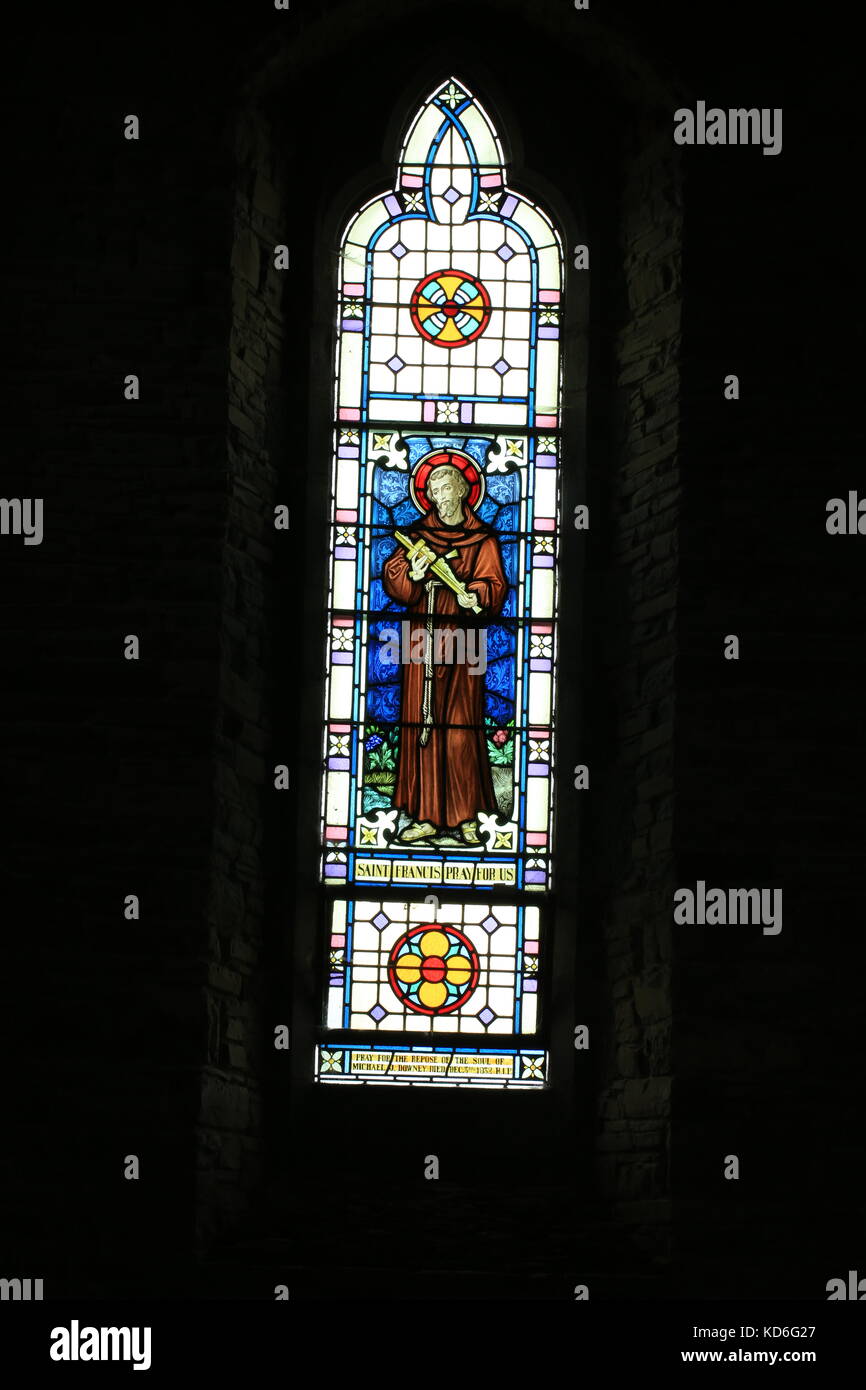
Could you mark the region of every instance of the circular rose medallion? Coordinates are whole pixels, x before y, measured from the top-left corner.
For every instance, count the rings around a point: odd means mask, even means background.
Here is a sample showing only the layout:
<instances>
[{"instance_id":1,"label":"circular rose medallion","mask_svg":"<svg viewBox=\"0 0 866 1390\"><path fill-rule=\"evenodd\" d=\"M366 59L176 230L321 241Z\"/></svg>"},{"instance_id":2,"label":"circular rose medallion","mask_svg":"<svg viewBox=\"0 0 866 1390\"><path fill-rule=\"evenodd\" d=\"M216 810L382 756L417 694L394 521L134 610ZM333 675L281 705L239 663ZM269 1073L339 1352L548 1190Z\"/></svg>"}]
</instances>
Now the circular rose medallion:
<instances>
[{"instance_id":1,"label":"circular rose medallion","mask_svg":"<svg viewBox=\"0 0 866 1390\"><path fill-rule=\"evenodd\" d=\"M429 924L414 928L398 939L391 951L388 963L388 979L394 994L412 1011L428 1015L438 1015L452 1012L464 1004L475 990L479 976L479 960L475 948L465 935L455 927Z\"/></svg>"},{"instance_id":2,"label":"circular rose medallion","mask_svg":"<svg viewBox=\"0 0 866 1390\"><path fill-rule=\"evenodd\" d=\"M413 324L421 336L441 347L450 349L467 344L481 335L489 323L491 308L488 292L479 279L460 271L448 269L435 272L422 279L413 291L410 308Z\"/></svg>"}]
</instances>

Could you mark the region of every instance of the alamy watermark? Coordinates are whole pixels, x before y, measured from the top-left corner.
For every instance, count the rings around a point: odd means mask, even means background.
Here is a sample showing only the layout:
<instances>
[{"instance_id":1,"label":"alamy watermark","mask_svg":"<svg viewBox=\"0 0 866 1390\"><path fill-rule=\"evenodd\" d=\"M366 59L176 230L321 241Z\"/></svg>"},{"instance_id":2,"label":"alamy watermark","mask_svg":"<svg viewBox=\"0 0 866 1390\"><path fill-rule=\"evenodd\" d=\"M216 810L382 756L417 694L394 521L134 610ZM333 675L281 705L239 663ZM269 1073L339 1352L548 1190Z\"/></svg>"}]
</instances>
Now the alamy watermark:
<instances>
[{"instance_id":1,"label":"alamy watermark","mask_svg":"<svg viewBox=\"0 0 866 1390\"><path fill-rule=\"evenodd\" d=\"M847 499L839 498L830 498L826 504L827 517L825 525L827 533L831 535L866 535L866 497L860 498L856 490L849 490Z\"/></svg>"},{"instance_id":2,"label":"alamy watermark","mask_svg":"<svg viewBox=\"0 0 866 1390\"><path fill-rule=\"evenodd\" d=\"M856 1270L848 1270L847 1281L839 1277L830 1279L825 1286L829 1301L849 1300L856 1301L866 1301L866 1278L861 1278Z\"/></svg>"},{"instance_id":3,"label":"alamy watermark","mask_svg":"<svg viewBox=\"0 0 866 1390\"><path fill-rule=\"evenodd\" d=\"M674 892L674 921L679 924L714 925L763 925L763 935L778 935L782 929L782 889L711 888L707 890L705 881L698 880L695 889L681 888Z\"/></svg>"},{"instance_id":4,"label":"alamy watermark","mask_svg":"<svg viewBox=\"0 0 866 1390\"><path fill-rule=\"evenodd\" d=\"M396 626L381 629L379 636L382 644L380 659L383 665L419 664L426 665L467 665L471 676L485 675L487 667L487 628L454 628L429 624L423 627L404 619L399 625L399 632Z\"/></svg>"},{"instance_id":5,"label":"alamy watermark","mask_svg":"<svg viewBox=\"0 0 866 1390\"><path fill-rule=\"evenodd\" d=\"M674 114L674 141L679 145L763 145L763 155L778 155L782 149L782 108L708 108L705 101L697 101L695 112L688 108L678 108Z\"/></svg>"},{"instance_id":6,"label":"alamy watermark","mask_svg":"<svg viewBox=\"0 0 866 1390\"><path fill-rule=\"evenodd\" d=\"M43 1301L43 1279L19 1278L0 1278L0 1301Z\"/></svg>"},{"instance_id":7,"label":"alamy watermark","mask_svg":"<svg viewBox=\"0 0 866 1390\"><path fill-rule=\"evenodd\" d=\"M25 545L38 545L42 543L43 535L43 499L17 498L7 499L3 497L0 501L0 534L7 535L23 536Z\"/></svg>"},{"instance_id":8,"label":"alamy watermark","mask_svg":"<svg viewBox=\"0 0 866 1390\"><path fill-rule=\"evenodd\" d=\"M151 1327L108 1327L80 1326L78 1319L73 1319L69 1327L58 1326L51 1330L50 1358L56 1361L121 1361L132 1362L134 1371L150 1369L152 1332Z\"/></svg>"}]
</instances>

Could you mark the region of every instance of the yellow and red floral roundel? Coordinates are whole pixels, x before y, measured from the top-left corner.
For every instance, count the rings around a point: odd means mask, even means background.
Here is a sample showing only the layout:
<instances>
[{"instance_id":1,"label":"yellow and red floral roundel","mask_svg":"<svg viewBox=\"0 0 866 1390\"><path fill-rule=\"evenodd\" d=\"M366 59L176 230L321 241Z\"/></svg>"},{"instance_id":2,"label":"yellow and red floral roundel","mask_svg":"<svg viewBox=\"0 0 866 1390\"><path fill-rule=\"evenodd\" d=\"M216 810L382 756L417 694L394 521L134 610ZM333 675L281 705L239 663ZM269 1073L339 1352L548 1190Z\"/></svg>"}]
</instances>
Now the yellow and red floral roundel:
<instances>
[{"instance_id":1,"label":"yellow and red floral roundel","mask_svg":"<svg viewBox=\"0 0 866 1390\"><path fill-rule=\"evenodd\" d=\"M475 990L479 976L479 962L476 950L465 934L452 926L430 925L413 928L396 942L389 957L388 976L391 989L410 1010L427 1015L450 1014L465 1003Z\"/></svg>"}]
</instances>

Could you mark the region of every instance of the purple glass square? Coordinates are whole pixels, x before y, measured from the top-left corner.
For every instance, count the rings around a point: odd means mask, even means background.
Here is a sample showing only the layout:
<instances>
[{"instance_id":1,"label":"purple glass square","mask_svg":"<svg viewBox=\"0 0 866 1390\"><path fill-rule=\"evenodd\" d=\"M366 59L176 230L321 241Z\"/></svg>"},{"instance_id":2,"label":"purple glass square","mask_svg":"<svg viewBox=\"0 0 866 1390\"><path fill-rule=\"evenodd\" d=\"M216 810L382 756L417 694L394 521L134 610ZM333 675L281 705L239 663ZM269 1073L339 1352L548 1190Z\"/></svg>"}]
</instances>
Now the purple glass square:
<instances>
[{"instance_id":1,"label":"purple glass square","mask_svg":"<svg viewBox=\"0 0 866 1390\"><path fill-rule=\"evenodd\" d=\"M506 262L512 258L516 253L507 244L503 243L496 253L502 260Z\"/></svg>"},{"instance_id":2,"label":"purple glass square","mask_svg":"<svg viewBox=\"0 0 866 1390\"><path fill-rule=\"evenodd\" d=\"M407 253L407 249L399 240L392 249L391 247L391 254L399 259Z\"/></svg>"},{"instance_id":3,"label":"purple glass square","mask_svg":"<svg viewBox=\"0 0 866 1390\"><path fill-rule=\"evenodd\" d=\"M443 194L444 199L451 204L457 201L460 196L460 192L451 186Z\"/></svg>"},{"instance_id":4,"label":"purple glass square","mask_svg":"<svg viewBox=\"0 0 866 1390\"><path fill-rule=\"evenodd\" d=\"M495 1013L488 1007L486 1007L481 1011L480 1011L477 1017L487 1027L496 1017Z\"/></svg>"},{"instance_id":5,"label":"purple glass square","mask_svg":"<svg viewBox=\"0 0 866 1390\"><path fill-rule=\"evenodd\" d=\"M393 373L398 373L406 364L396 353L386 364Z\"/></svg>"},{"instance_id":6,"label":"purple glass square","mask_svg":"<svg viewBox=\"0 0 866 1390\"><path fill-rule=\"evenodd\" d=\"M498 929L500 924L492 915L488 915L480 924L488 933L492 933Z\"/></svg>"},{"instance_id":7,"label":"purple glass square","mask_svg":"<svg viewBox=\"0 0 866 1390\"><path fill-rule=\"evenodd\" d=\"M368 1011L371 1018L378 1023L386 1016L386 1011L378 1002L372 1009Z\"/></svg>"},{"instance_id":8,"label":"purple glass square","mask_svg":"<svg viewBox=\"0 0 866 1390\"><path fill-rule=\"evenodd\" d=\"M501 375L503 375L511 369L510 365L504 358L500 358L494 365L494 369Z\"/></svg>"},{"instance_id":9,"label":"purple glass square","mask_svg":"<svg viewBox=\"0 0 866 1390\"><path fill-rule=\"evenodd\" d=\"M372 920L372 924L380 931L390 924L390 919L385 914L380 911Z\"/></svg>"}]
</instances>

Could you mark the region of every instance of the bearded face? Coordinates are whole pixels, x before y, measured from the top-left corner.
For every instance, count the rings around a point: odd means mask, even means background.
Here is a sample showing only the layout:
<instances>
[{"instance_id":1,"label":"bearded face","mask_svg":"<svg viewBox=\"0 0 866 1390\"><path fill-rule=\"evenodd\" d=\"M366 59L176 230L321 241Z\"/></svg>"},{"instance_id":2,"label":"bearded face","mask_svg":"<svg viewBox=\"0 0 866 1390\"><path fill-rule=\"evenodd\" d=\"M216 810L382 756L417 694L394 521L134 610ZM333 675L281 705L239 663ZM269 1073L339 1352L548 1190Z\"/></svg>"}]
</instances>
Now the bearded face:
<instances>
[{"instance_id":1,"label":"bearded face","mask_svg":"<svg viewBox=\"0 0 866 1390\"><path fill-rule=\"evenodd\" d=\"M446 524L454 524L463 517L463 500L469 492L469 485L460 470L450 465L444 465L432 470L427 485L427 492L440 520Z\"/></svg>"}]
</instances>

